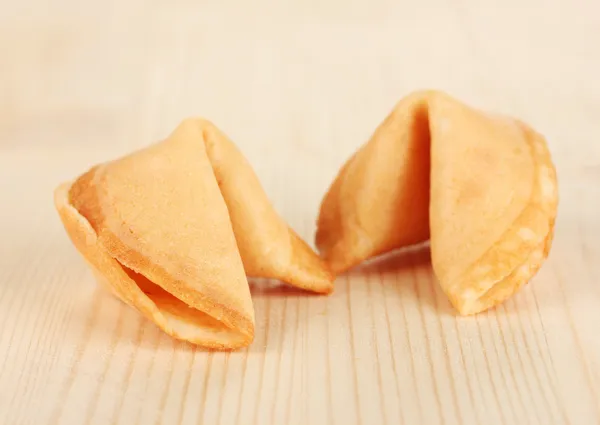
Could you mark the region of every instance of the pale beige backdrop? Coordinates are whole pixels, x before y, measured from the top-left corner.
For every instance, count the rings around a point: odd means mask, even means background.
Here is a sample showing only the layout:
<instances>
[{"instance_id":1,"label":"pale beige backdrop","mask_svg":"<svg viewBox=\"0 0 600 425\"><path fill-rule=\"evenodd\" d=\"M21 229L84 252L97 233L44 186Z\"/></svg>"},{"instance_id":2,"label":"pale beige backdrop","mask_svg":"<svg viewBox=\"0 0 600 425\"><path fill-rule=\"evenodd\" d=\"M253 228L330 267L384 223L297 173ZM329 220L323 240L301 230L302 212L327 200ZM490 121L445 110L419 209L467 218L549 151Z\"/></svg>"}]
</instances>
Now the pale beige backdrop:
<instances>
[{"instance_id":1,"label":"pale beige backdrop","mask_svg":"<svg viewBox=\"0 0 600 425\"><path fill-rule=\"evenodd\" d=\"M167 1L0 0L0 423L5 424L329 424L600 424L600 3L595 0L524 0L485 1L451 0ZM368 136L400 97L417 88L440 88L474 105L522 117L546 135L559 171L561 200L555 245L550 258L534 281L505 305L476 317L458 318L434 283L426 253L404 256L339 278L332 297L315 297L276 288L264 281L252 284L257 320L256 341L249 349L230 354L208 353L167 337L133 311L97 289L89 272L67 238L52 207L53 186L92 165L164 137L184 117L197 114L211 119L233 138L254 166L277 210L311 243L319 200L340 165Z\"/></svg>"}]
</instances>

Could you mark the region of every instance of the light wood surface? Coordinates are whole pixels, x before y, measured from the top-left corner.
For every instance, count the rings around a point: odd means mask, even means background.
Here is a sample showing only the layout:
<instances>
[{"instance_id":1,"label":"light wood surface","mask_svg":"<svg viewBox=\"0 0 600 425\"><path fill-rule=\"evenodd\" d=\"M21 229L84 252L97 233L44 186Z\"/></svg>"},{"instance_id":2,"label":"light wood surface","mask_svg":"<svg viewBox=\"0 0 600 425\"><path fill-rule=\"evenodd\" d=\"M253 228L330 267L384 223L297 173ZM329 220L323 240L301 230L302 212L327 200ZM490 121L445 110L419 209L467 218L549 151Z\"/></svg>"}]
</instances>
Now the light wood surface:
<instances>
[{"instance_id":1,"label":"light wood surface","mask_svg":"<svg viewBox=\"0 0 600 425\"><path fill-rule=\"evenodd\" d=\"M167 1L0 1L0 423L7 424L468 424L600 424L600 7L594 0L469 1L465 0L375 1L312 0L291 2ZM331 297L311 296L264 281L251 282L257 322L256 340L249 349L227 354L207 352L169 338L141 316L98 289L89 271L67 238L52 205L52 188L96 164L163 137L184 117L197 114L209 118L231 136L252 163L275 207L305 239L312 241L319 200L341 164L366 139L398 99L416 88L440 88L475 106L519 116L546 135L558 169L561 197L554 247L541 272L519 294L498 308L474 317L458 318L434 282L426 250L395 256L339 277Z\"/></svg>"}]
</instances>

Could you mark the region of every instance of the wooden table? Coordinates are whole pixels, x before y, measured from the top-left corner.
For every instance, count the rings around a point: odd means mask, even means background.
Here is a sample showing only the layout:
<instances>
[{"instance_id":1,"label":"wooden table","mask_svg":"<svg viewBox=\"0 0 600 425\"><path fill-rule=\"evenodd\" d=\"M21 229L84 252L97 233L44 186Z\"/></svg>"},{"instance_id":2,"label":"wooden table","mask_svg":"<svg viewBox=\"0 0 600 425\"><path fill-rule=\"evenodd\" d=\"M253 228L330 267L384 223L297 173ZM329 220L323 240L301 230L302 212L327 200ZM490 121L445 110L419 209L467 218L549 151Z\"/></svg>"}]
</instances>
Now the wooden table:
<instances>
[{"instance_id":1,"label":"wooden table","mask_svg":"<svg viewBox=\"0 0 600 425\"><path fill-rule=\"evenodd\" d=\"M13 2L0 0L0 411L1 424L347 424L599 424L600 415L600 3L591 0L469 1L465 0L379 1L318 0L287 2L124 0L89 2L70 0ZM207 116L229 134L252 163L275 207L305 239L312 241L319 200L343 161L366 139L398 99L417 88L441 88L475 106L519 116L546 135L559 172L561 200L553 252L536 278L513 298L496 309L473 317L457 317L432 277L427 251L398 256L338 278L333 296L321 297L286 291L268 282L251 282L257 322L256 339L251 348L228 354L207 352L168 337L141 316L97 288L89 271L67 238L52 205L52 188L97 162L110 159L165 136L184 116Z\"/></svg>"}]
</instances>

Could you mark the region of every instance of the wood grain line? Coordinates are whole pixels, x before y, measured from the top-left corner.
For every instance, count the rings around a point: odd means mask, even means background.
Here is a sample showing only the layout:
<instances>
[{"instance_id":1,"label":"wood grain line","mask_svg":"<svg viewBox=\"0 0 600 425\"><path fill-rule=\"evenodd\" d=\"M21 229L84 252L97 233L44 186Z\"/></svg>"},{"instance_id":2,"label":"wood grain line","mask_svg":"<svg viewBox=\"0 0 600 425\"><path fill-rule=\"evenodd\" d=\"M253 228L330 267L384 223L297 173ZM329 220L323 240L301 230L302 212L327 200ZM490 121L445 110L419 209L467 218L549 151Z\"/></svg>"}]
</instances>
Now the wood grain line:
<instances>
[{"instance_id":1,"label":"wood grain line","mask_svg":"<svg viewBox=\"0 0 600 425\"><path fill-rule=\"evenodd\" d=\"M519 423L519 417L517 413L517 408L513 400L513 392L511 387L510 389L510 382L505 371L506 368L502 362L501 354L498 345L505 345L501 340L502 344L497 344L495 335L493 335L493 327L491 321L493 314L488 314L487 317L488 330L492 336L492 344L499 365L498 369L507 393L507 398L510 405L509 411L515 420L511 423ZM509 361L508 367L513 375L513 385L518 392L518 387L514 378L514 375L512 371L512 367ZM524 415L524 405L519 395L517 399L521 401L521 406ZM505 348L505 358L509 360L508 355ZM499 328L498 337L502 333Z\"/></svg>"},{"instance_id":2,"label":"wood grain line","mask_svg":"<svg viewBox=\"0 0 600 425\"><path fill-rule=\"evenodd\" d=\"M304 366L306 364L309 357L308 352L308 346L310 338L310 326L306 325L299 328L302 330L301 335L301 355L302 360L300 364L301 373L300 378L300 389L299 400L302 405L302 411L301 422L305 422L310 415L308 399L308 375L310 370ZM301 308L302 314L301 323L307 324L309 317L309 307L308 300L307 300L301 304Z\"/></svg>"},{"instance_id":3,"label":"wood grain line","mask_svg":"<svg viewBox=\"0 0 600 425\"><path fill-rule=\"evenodd\" d=\"M263 382L265 366L266 356L262 355L261 370L258 384L257 389L257 393L252 423L256 425L258 420L258 416L259 408L263 394ZM265 324L265 349L268 343L270 328L270 297L267 297L265 305L265 315L266 319Z\"/></svg>"},{"instance_id":4,"label":"wood grain line","mask_svg":"<svg viewBox=\"0 0 600 425\"><path fill-rule=\"evenodd\" d=\"M557 391L557 382L556 369L547 337L547 333L542 316L541 317L540 307L535 290L533 286L531 293L534 301L536 314L539 323L542 330L541 334L544 342L545 353L548 357L549 361L549 366L544 359L544 365L546 369L546 372L550 378L551 382L551 390L553 394L562 418L565 424L569 423L565 407ZM540 348L543 344L539 344Z\"/></svg>"},{"instance_id":5,"label":"wood grain line","mask_svg":"<svg viewBox=\"0 0 600 425\"><path fill-rule=\"evenodd\" d=\"M147 381L152 375L155 369L157 350L160 344L161 337L163 337L163 334L158 332L158 329L153 325L154 330L157 331L153 334L155 335L152 353L152 358L148 372L146 376L146 384L144 388L142 400L146 400L148 389ZM131 422L136 425L139 424L140 418L142 413L142 409L143 405L140 403L136 412L135 420Z\"/></svg>"},{"instance_id":6,"label":"wood grain line","mask_svg":"<svg viewBox=\"0 0 600 425\"><path fill-rule=\"evenodd\" d=\"M15 291L13 300L8 304L16 310L16 314L11 310L7 311L0 327L0 329L6 329L6 323L10 317L14 317L15 323L20 323L32 317L27 315L28 311L26 304L31 298L31 293L35 291L36 287L33 285L28 285L23 297L20 298L20 303L16 303L12 301L17 297L17 292ZM35 281L36 275L40 270L39 266L40 260L51 252L52 246L50 243L46 243L43 256L37 257L29 267L25 268L26 272L24 278L27 280L31 280ZM6 364L11 349L13 349L15 345L15 337L17 334L18 326L12 327L4 358L2 360L2 364ZM5 370L10 370L7 368L0 371L0 382L2 381ZM38 316L37 315L32 318L36 320Z\"/></svg>"},{"instance_id":7,"label":"wood grain line","mask_svg":"<svg viewBox=\"0 0 600 425\"><path fill-rule=\"evenodd\" d=\"M76 350L76 356L70 368L69 373L59 391L59 395L56 402L53 412L51 413L49 423L56 425L60 424L61 417L65 403L64 402L73 384L78 372L84 352L88 345L91 334L96 322L97 315L100 309L101 301L99 298L94 298L89 316L85 325L82 334L84 337L81 341Z\"/></svg>"},{"instance_id":8,"label":"wood grain line","mask_svg":"<svg viewBox=\"0 0 600 425\"><path fill-rule=\"evenodd\" d=\"M163 385L162 392L159 403L159 412L156 416L155 425L160 425L163 421L163 416L169 391L169 388L171 384L173 372L173 362L175 355L175 349L178 342L174 341L170 341L171 348L171 355L166 368L168 372L167 374L167 378Z\"/></svg>"},{"instance_id":9,"label":"wood grain line","mask_svg":"<svg viewBox=\"0 0 600 425\"><path fill-rule=\"evenodd\" d=\"M503 410L499 398L497 389L491 371L492 364L489 360L484 342L482 335L482 330L480 321L480 317L475 317L474 319L477 324L478 334L480 343L482 347L482 351L486 366L487 366L486 370L488 375L494 397L493 397L499 412L500 418L502 424L507 424L507 420L504 415Z\"/></svg>"},{"instance_id":10,"label":"wood grain line","mask_svg":"<svg viewBox=\"0 0 600 425\"><path fill-rule=\"evenodd\" d=\"M525 366L520 352L516 353L517 360L522 372L521 375L527 391L531 404L535 406L535 402L532 395L532 390L531 386L527 377ZM511 341L510 342L513 346L517 346L517 344L511 324L507 321L508 324L507 329L510 334ZM537 411L538 410L534 410L528 409L526 411L532 414L537 423L542 423ZM505 317L508 317L509 315L506 304L502 304L496 308L502 308L505 313ZM511 299L509 302L510 303L514 302Z\"/></svg>"},{"instance_id":11,"label":"wood grain line","mask_svg":"<svg viewBox=\"0 0 600 425\"><path fill-rule=\"evenodd\" d=\"M482 379L484 379L480 376L487 372L482 369L482 370L475 369L476 373L474 374L478 389L479 388L486 388L482 383ZM475 365L475 356L476 350L473 346L472 340L468 338L468 349L470 353L471 359ZM482 395L481 403L484 407L486 411L491 411L492 406L489 405L489 400ZM494 393L492 393L493 403L498 407L497 400L497 395ZM483 352L483 346L482 349Z\"/></svg>"},{"instance_id":12,"label":"wood grain line","mask_svg":"<svg viewBox=\"0 0 600 425\"><path fill-rule=\"evenodd\" d=\"M216 423L219 424L221 423L221 419L223 404L224 395L226 391L227 377L228 368L230 356L231 353L227 352L229 353L224 353L225 357L224 368L223 366L221 385L221 396L219 399L218 406Z\"/></svg>"},{"instance_id":13,"label":"wood grain line","mask_svg":"<svg viewBox=\"0 0 600 425\"><path fill-rule=\"evenodd\" d=\"M60 299L61 290L56 292L45 298L35 317L33 328L38 330L43 323L47 326L48 332L43 333L41 337L36 339L34 337L34 331L29 339L22 363L26 364L31 355L40 355L46 343L54 334L50 331L55 330L52 318L56 312L53 309L44 307L47 305L51 306ZM31 400L31 395L35 390L35 385L30 384L31 380L35 382L35 378L40 375L40 370L42 362L38 361L33 373L29 375L23 375L24 367L18 367L18 381L25 380L25 387L24 396L19 404L17 398L17 393L13 392L9 405L19 405L18 411L27 412L26 406L29 400ZM55 278L50 280L50 285L63 281L62 276L64 270L60 270ZM53 263L53 268L55 268L57 263ZM36 341L34 347L34 340Z\"/></svg>"},{"instance_id":14,"label":"wood grain line","mask_svg":"<svg viewBox=\"0 0 600 425\"><path fill-rule=\"evenodd\" d=\"M450 358L448 354L448 349L447 340L444 336L444 330L442 324L441 315L443 314L440 308L440 302L437 291L435 290L434 285L436 284L434 275L432 270L426 275L428 276L427 283L429 286L434 305L435 313L436 311L439 335L444 344L445 352L445 367L452 390L452 398L459 425L460 424L464 423L458 400L457 390L453 371L450 362Z\"/></svg>"},{"instance_id":15,"label":"wood grain line","mask_svg":"<svg viewBox=\"0 0 600 425\"><path fill-rule=\"evenodd\" d=\"M413 345L411 341L410 334L410 327L408 326L408 322L405 309L403 305L399 305L402 312L402 316L404 324L404 328L407 330L404 333L406 340L407 345L412 353L413 349ZM412 388L418 388L419 382L417 379L414 360L413 355L410 358L410 364L411 376L413 383ZM417 400L419 419L418 423L424 423L423 412L423 406L420 397L419 392L415 390L415 395ZM411 274L414 280L414 270L412 270L412 262L409 266L411 267Z\"/></svg>"},{"instance_id":16,"label":"wood grain line","mask_svg":"<svg viewBox=\"0 0 600 425\"><path fill-rule=\"evenodd\" d=\"M242 376L242 382L240 385L240 389L238 399L238 405L234 424L239 425L240 424L241 416L241 411L244 389L244 384L246 376L247 369L247 365L249 353L249 348L244 349L244 356Z\"/></svg>"},{"instance_id":17,"label":"wood grain line","mask_svg":"<svg viewBox=\"0 0 600 425\"><path fill-rule=\"evenodd\" d=\"M437 380L435 378L435 371L432 360L432 355L433 357L430 341L430 339L424 317L422 302L421 301L418 305L419 316L426 343L427 361L431 380L435 403L439 413L439 420L441 425L445 425L447 420L443 412ZM419 277L419 273L413 256L411 256L410 263L412 273L414 290L418 300L422 300L422 294L420 288L419 288L423 283Z\"/></svg>"},{"instance_id":18,"label":"wood grain line","mask_svg":"<svg viewBox=\"0 0 600 425\"><path fill-rule=\"evenodd\" d=\"M354 360L356 358L355 341L352 316L351 297L351 287L350 280L349 276L346 276L346 296L348 315L349 325L350 339L351 355ZM359 390L358 379L356 369L353 369L352 374L353 378L355 399L356 412L356 416L358 425L361 425L363 422L360 405L359 394L358 395Z\"/></svg>"},{"instance_id":19,"label":"wood grain line","mask_svg":"<svg viewBox=\"0 0 600 425\"><path fill-rule=\"evenodd\" d=\"M473 415L477 423L482 423L478 413L478 411L475 407L475 403L474 398L473 391L469 377L466 372L468 369L466 365L465 355L462 342L462 339L460 335L460 330L458 324L458 317L455 317L453 321L454 323L456 333L458 340L458 342L460 357L463 369L465 373L465 381L467 386L469 399L471 406L473 410Z\"/></svg>"},{"instance_id":20,"label":"wood grain line","mask_svg":"<svg viewBox=\"0 0 600 425\"><path fill-rule=\"evenodd\" d=\"M86 407L85 419L84 423L91 423L96 412L98 398L105 381L106 375L110 367L114 354L117 343L122 334L122 329L124 313L126 306L121 305L119 310L115 328L111 336L108 348L108 354L105 360L100 377L91 397L90 404Z\"/></svg>"},{"instance_id":21,"label":"wood grain line","mask_svg":"<svg viewBox=\"0 0 600 425\"><path fill-rule=\"evenodd\" d=\"M552 404L548 399L544 390L546 387L542 382L537 368L536 363L531 354L531 349L530 344L527 337L524 332L525 325L522 320L520 312L516 311L515 314L516 315L523 341L523 344L531 365L531 369L533 369L533 374L541 395L542 400L543 400L548 412L552 412ZM535 336L533 339L535 344L539 347ZM542 355L542 362L546 368L545 360ZM550 385L550 389L554 386ZM540 356L541 354L541 348L540 351Z\"/></svg>"},{"instance_id":22,"label":"wood grain line","mask_svg":"<svg viewBox=\"0 0 600 425\"><path fill-rule=\"evenodd\" d=\"M75 299L68 297L67 304L58 319L59 324L56 327L50 339L55 341L54 348L49 355L50 359L49 368L55 368L59 363L59 357L58 353L65 347L59 340L66 332L69 328L70 320L69 320L72 316L75 306L77 305ZM69 274L66 265L65 268L61 270L61 279L65 281L64 283L60 284L59 288L64 289L61 291L57 290L58 294L57 300L65 299L64 294L66 290Z\"/></svg>"},{"instance_id":23,"label":"wood grain line","mask_svg":"<svg viewBox=\"0 0 600 425\"><path fill-rule=\"evenodd\" d=\"M286 413L285 418L285 424L291 424L291 407L293 396L294 380L294 376L293 371L296 365L296 353L297 341L299 326L299 314L300 300L296 298L296 320L294 326L294 334L292 352L292 359L291 363L292 367L292 372L291 376L287 401Z\"/></svg>"},{"instance_id":24,"label":"wood grain line","mask_svg":"<svg viewBox=\"0 0 600 425\"><path fill-rule=\"evenodd\" d=\"M333 404L333 396L331 366L330 340L329 321L329 311L326 311L326 316L327 318L325 326L326 338L326 363L327 389L328 411L328 423L334 425Z\"/></svg>"},{"instance_id":25,"label":"wood grain line","mask_svg":"<svg viewBox=\"0 0 600 425\"><path fill-rule=\"evenodd\" d=\"M135 360L137 356L144 331L147 324L148 323L146 319L142 317L138 317L139 323L134 342L134 347L129 358L126 373L123 380L125 383L129 383L131 379L134 368ZM118 419L122 410L127 386L125 384L122 388L121 394L118 400L114 410L111 416L110 423L119 423Z\"/></svg>"},{"instance_id":26,"label":"wood grain line","mask_svg":"<svg viewBox=\"0 0 600 425\"><path fill-rule=\"evenodd\" d=\"M388 420L384 402L383 382L380 358L377 337L377 332L372 332L371 338L375 353L375 361L377 365L377 377L379 397L380 407L383 421L382 425L388 425ZM367 290L367 294L371 323L371 327L375 330L375 325L374 310L372 292L373 279L372 278L373 274L371 273L365 277L366 282L365 283Z\"/></svg>"},{"instance_id":27,"label":"wood grain line","mask_svg":"<svg viewBox=\"0 0 600 425\"><path fill-rule=\"evenodd\" d=\"M525 405L524 398L521 393L511 359L508 350L507 342L502 329L502 326L496 314L494 316L498 325L499 334L501 339L501 344L504 349L504 357L506 360L506 366L508 367L514 388L517 394L517 400L519 400L523 414L527 416L527 410Z\"/></svg>"},{"instance_id":28,"label":"wood grain line","mask_svg":"<svg viewBox=\"0 0 600 425\"><path fill-rule=\"evenodd\" d=\"M204 416L206 412L206 404L208 385L209 379L211 372L211 365L214 353L213 351L206 353L206 364L204 376L202 396L200 403L200 409L199 407L200 417L200 423L204 423Z\"/></svg>"},{"instance_id":29,"label":"wood grain line","mask_svg":"<svg viewBox=\"0 0 600 425\"><path fill-rule=\"evenodd\" d=\"M197 346L193 346L190 355L190 359L188 365L186 369L187 371L181 396L179 405L179 409L177 421L178 424L182 424L185 411L185 407L189 390L190 383L193 372L193 367L194 361L196 357L197 351Z\"/></svg>"},{"instance_id":30,"label":"wood grain line","mask_svg":"<svg viewBox=\"0 0 600 425\"><path fill-rule=\"evenodd\" d=\"M281 330L279 339L278 350L278 356L276 366L276 376L279 378L275 380L275 386L274 390L275 398L274 402L272 404L270 415L270 423L273 424L275 423L275 412L278 398L277 397L279 393L279 379L281 367L281 362L283 347L284 335L286 327L286 315L288 302L288 298L285 298L283 304L283 309L281 326Z\"/></svg>"},{"instance_id":31,"label":"wood grain line","mask_svg":"<svg viewBox=\"0 0 600 425\"><path fill-rule=\"evenodd\" d=\"M591 370L579 337L572 315L571 309L567 302L567 295L564 288L563 277L562 272L554 265L555 274L557 278L559 285L558 284L562 296L565 301L565 310L566 316L569 322L569 325L572 330L572 334L582 365L587 373L585 375L586 379L586 383L589 388L589 390L595 400L600 400L600 397L591 378ZM596 403L595 406L599 419L600 417L600 403Z\"/></svg>"},{"instance_id":32,"label":"wood grain line","mask_svg":"<svg viewBox=\"0 0 600 425\"><path fill-rule=\"evenodd\" d=\"M396 395L398 400L398 406L399 416L402 420L402 424L406 423L401 407L400 400L401 398L399 385L398 380L399 380L398 371L394 354L393 354L396 348L393 342L392 333L392 329L390 321L389 314L388 304L389 304L387 291L385 289L386 285L384 285L383 278L383 273L380 266L380 268L378 268L380 276L380 284L382 291L384 295L384 309L385 317L387 328L387 334L390 347L390 354L392 366L392 371L394 378L395 376L394 382L396 391ZM397 277L395 283L398 284L398 280Z\"/></svg>"}]
</instances>

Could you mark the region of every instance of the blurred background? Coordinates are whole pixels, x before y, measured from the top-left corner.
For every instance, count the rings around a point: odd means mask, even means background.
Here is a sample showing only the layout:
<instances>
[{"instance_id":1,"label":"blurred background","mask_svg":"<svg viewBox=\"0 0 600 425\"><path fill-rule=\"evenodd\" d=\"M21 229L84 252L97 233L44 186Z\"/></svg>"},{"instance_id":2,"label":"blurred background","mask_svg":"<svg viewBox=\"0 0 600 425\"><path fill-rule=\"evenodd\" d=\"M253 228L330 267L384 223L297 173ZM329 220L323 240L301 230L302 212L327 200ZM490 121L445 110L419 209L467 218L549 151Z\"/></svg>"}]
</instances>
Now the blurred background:
<instances>
[{"instance_id":1,"label":"blurred background","mask_svg":"<svg viewBox=\"0 0 600 425\"><path fill-rule=\"evenodd\" d=\"M311 174L321 193L340 165L368 136L401 97L419 88L440 88L476 106L522 117L546 135L563 177L596 166L600 153L599 143L583 143L591 135L578 130L600 111L600 49L597 36L600 20L595 1L516 0L475 2L466 0L377 1L244 1L138 0L92 2L75 0L0 1L0 155L28 152L32 159L45 154L83 157L96 162L164 138L184 116L204 116L219 125L243 150L271 193L269 172L282 163L293 172L278 174L297 190L307 183L293 180ZM68 158L53 179L69 178L89 163L70 165ZM584 165L576 171L569 169L575 163Z\"/></svg>"}]
</instances>

